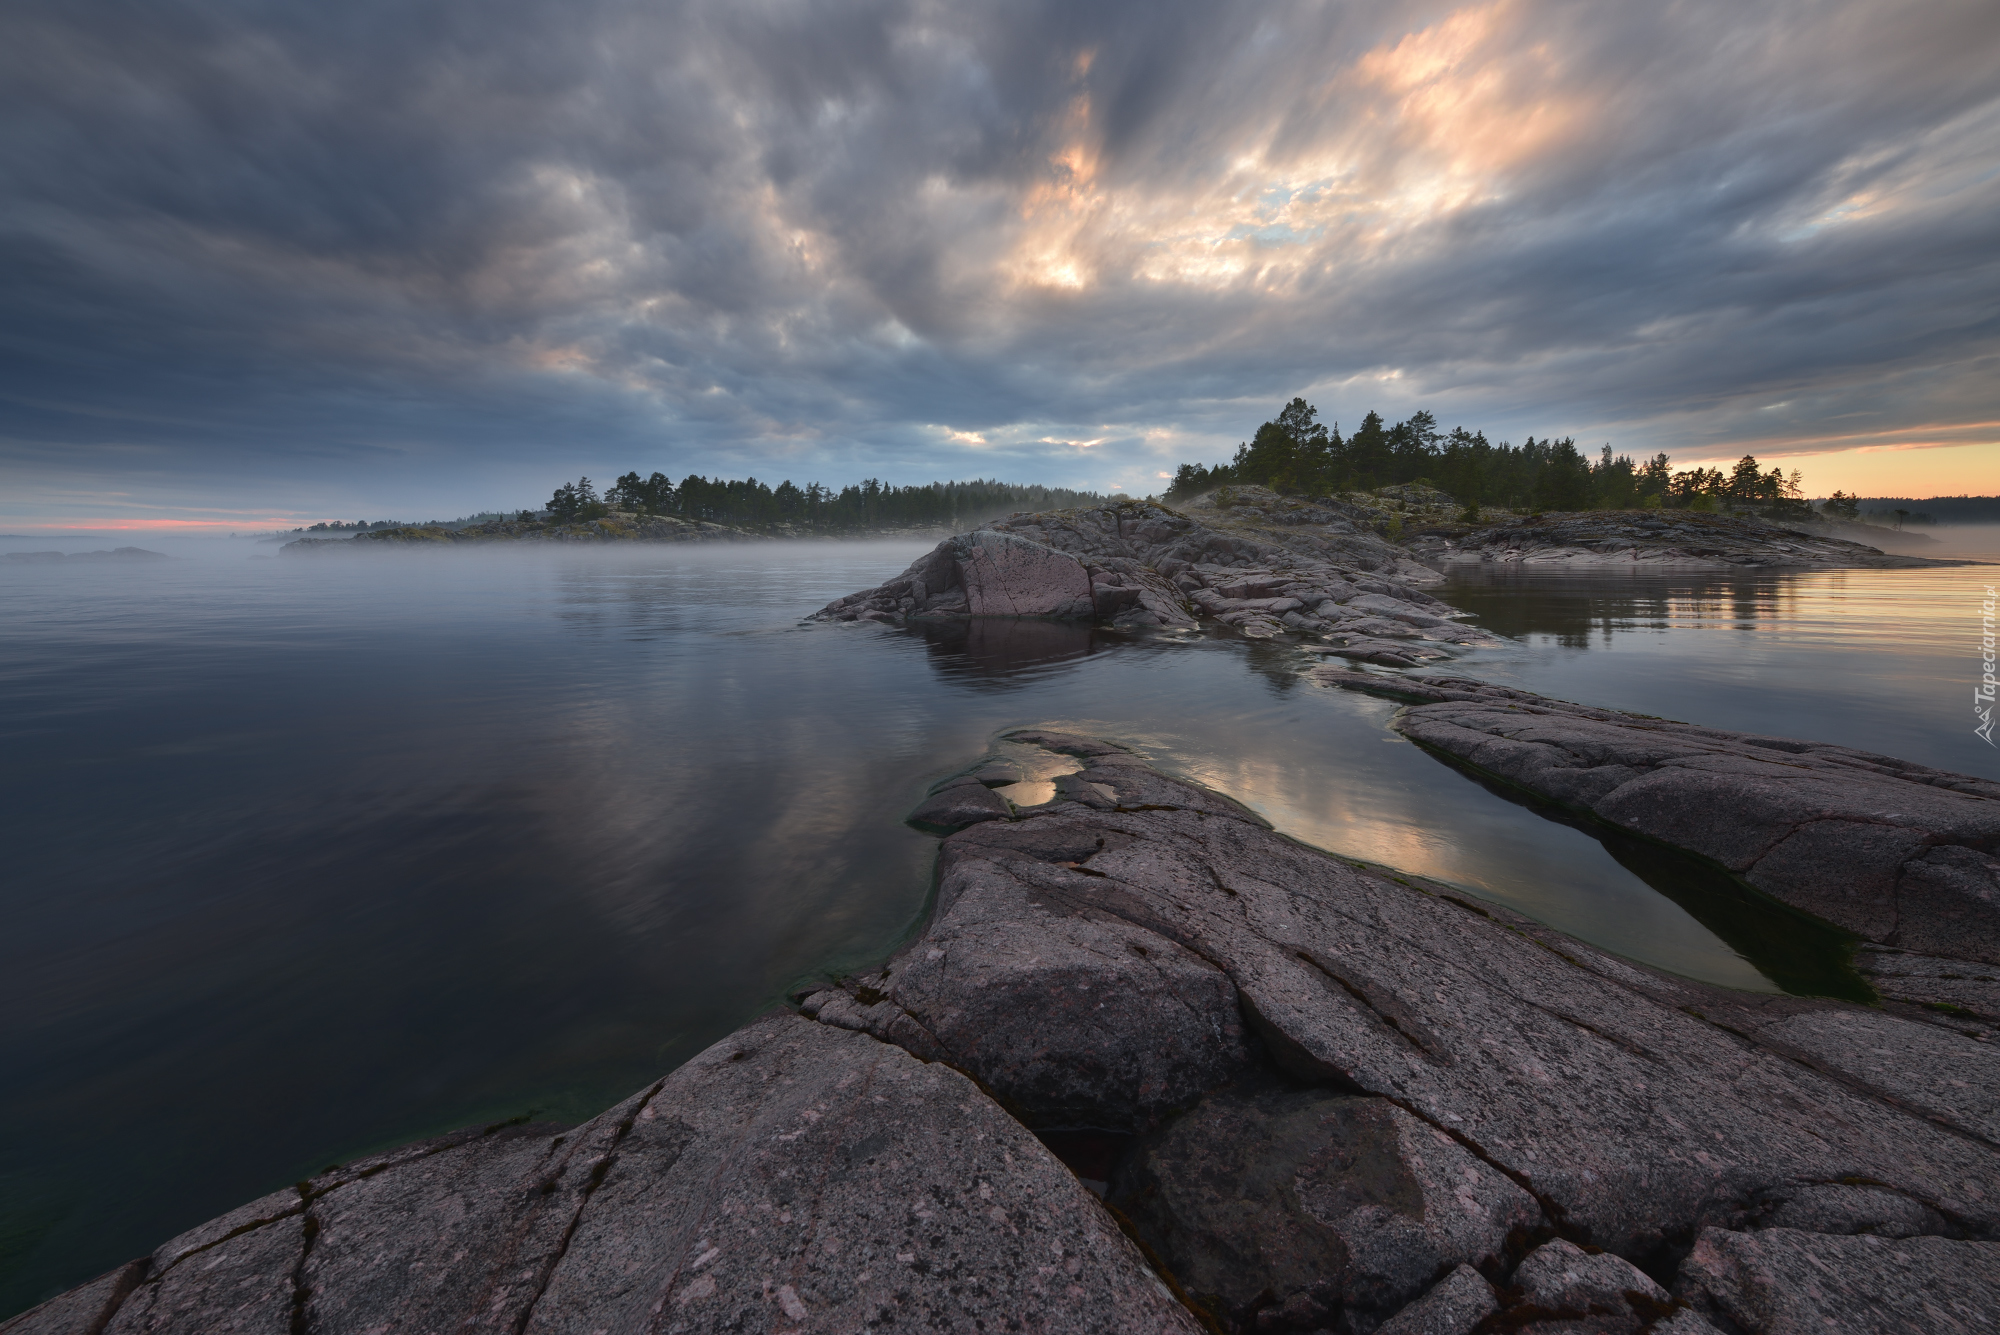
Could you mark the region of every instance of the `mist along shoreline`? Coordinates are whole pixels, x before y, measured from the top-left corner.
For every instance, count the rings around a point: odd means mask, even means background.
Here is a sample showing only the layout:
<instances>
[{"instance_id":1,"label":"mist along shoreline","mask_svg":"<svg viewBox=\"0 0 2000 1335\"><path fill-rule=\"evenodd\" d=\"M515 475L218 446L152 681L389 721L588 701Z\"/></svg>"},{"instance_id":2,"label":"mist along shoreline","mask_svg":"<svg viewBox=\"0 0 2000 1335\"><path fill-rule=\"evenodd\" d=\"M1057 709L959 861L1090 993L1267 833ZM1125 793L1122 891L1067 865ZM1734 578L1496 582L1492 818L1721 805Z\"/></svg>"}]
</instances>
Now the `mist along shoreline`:
<instances>
[{"instance_id":1,"label":"mist along shoreline","mask_svg":"<svg viewBox=\"0 0 2000 1335\"><path fill-rule=\"evenodd\" d=\"M922 929L879 970L813 988L582 1127L481 1127L336 1168L215 1220L4 1325L0 1331L685 1330L899 1328L1310 1332L1964 1330L2000 1308L2000 811L2000 785L1842 748L1668 723L1449 678L1307 667L1321 687L1395 693L1411 703L1393 726L1437 755L1689 863L1711 897L1820 934L1793 982L1822 996L1733 993L1632 963L1452 889L1292 843L1229 797L1159 772L1114 740L1022 728L936 787L909 819L941 836L937 890ZM1389 669L1429 666L1492 638L1424 590L1443 577L1355 516L1253 496L1252 503L1172 511L1138 503L1009 518L941 543L898 577L816 614L834 623L1034 615L1179 634L1219 625L1250 639L1298 635L1330 656ZM1052 798L1028 807L1008 800L1032 757L1060 761ZM1783 564L1833 562L1786 539Z\"/></svg>"},{"instance_id":2,"label":"mist along shoreline","mask_svg":"<svg viewBox=\"0 0 2000 1335\"><path fill-rule=\"evenodd\" d=\"M1185 508L1212 526L1277 539L1272 529L1302 526L1323 536L1373 534L1429 565L1474 561L1548 565L1705 569L1859 566L1902 568L1966 562L1884 551L1861 540L1904 545L1937 546L1933 538L1811 516L1804 527L1750 516L1679 510L1595 511L1523 514L1499 509L1471 519L1452 497L1420 483L1334 498L1285 497L1259 486L1228 488L1190 499ZM943 538L955 530L933 524L904 524L825 532L783 524L755 528L614 510L592 519L502 519L463 525L425 524L372 529L339 538L301 537L283 545L280 552L295 555L474 546L777 541L795 540L852 541ZM1003 525L1031 511L989 519L981 528Z\"/></svg>"}]
</instances>

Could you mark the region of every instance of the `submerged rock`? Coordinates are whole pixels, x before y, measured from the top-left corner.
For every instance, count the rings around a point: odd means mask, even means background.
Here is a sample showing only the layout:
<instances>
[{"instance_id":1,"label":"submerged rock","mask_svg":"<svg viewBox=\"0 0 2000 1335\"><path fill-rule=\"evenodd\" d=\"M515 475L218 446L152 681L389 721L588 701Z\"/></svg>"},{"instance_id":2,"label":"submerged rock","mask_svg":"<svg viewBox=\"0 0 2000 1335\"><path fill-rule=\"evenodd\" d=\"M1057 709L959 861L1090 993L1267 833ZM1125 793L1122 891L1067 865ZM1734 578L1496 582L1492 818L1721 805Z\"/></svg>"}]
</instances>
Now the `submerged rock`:
<instances>
[{"instance_id":1,"label":"submerged rock","mask_svg":"<svg viewBox=\"0 0 2000 1335\"><path fill-rule=\"evenodd\" d=\"M1469 679L1385 677L1323 666L1312 674L1324 683L1411 701L1391 726L1425 747L1491 778L1630 832L1700 855L1770 896L1875 942L1928 956L2000 965L2000 784L1836 745L1725 731L1569 703Z\"/></svg>"}]
</instances>

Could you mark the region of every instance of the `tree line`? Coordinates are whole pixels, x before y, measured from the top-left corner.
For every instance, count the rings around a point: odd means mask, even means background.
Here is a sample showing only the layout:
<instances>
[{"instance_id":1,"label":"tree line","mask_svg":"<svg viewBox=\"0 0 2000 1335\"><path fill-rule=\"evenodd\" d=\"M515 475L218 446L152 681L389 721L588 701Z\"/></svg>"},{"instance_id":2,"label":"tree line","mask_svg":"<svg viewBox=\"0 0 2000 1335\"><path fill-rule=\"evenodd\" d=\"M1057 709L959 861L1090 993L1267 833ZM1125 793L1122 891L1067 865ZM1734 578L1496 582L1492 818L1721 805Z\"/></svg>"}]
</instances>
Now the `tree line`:
<instances>
[{"instance_id":1,"label":"tree line","mask_svg":"<svg viewBox=\"0 0 2000 1335\"><path fill-rule=\"evenodd\" d=\"M1900 523L1941 525L2000 523L2000 496L1961 495L1924 498L1863 497L1847 497L1857 515L1875 519L1900 517Z\"/></svg>"},{"instance_id":2,"label":"tree line","mask_svg":"<svg viewBox=\"0 0 2000 1335\"><path fill-rule=\"evenodd\" d=\"M1800 474L1762 468L1747 454L1729 471L1702 468L1674 471L1665 452L1642 462L1614 453L1607 443L1593 459L1578 448L1573 437L1525 440L1521 445L1488 441L1483 431L1439 430L1434 415L1423 410L1392 426L1371 410L1350 436L1318 420L1317 409L1296 396L1224 465L1182 464L1167 493L1168 500L1184 499L1229 484L1261 484L1285 494L1328 495L1421 481L1442 489L1475 512L1483 504L1517 509L1570 510L1660 507L1716 510L1727 504L1753 505L1775 512L1805 509Z\"/></svg>"},{"instance_id":3,"label":"tree line","mask_svg":"<svg viewBox=\"0 0 2000 1335\"><path fill-rule=\"evenodd\" d=\"M776 488L753 478L738 480L689 475L677 485L657 470L643 479L635 470L620 477L600 496L588 477L558 487L545 508L552 519L565 522L602 517L614 510L703 521L756 529L784 526L819 533L838 533L889 527L937 527L966 525L1016 510L1068 508L1101 503L1105 498L1097 493L980 480L899 487L871 479L836 490L816 482L801 487L785 479Z\"/></svg>"}]
</instances>

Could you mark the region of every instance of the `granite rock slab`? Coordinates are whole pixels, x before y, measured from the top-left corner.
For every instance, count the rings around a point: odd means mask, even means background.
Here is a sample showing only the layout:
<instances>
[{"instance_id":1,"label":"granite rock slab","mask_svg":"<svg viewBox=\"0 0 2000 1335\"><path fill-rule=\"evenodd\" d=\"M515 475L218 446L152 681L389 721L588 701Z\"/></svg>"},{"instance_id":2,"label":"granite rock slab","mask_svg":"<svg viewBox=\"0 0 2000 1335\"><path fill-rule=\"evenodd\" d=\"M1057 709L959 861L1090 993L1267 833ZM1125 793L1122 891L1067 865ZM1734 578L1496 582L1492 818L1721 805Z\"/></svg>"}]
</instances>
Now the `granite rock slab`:
<instances>
[{"instance_id":1,"label":"granite rock slab","mask_svg":"<svg viewBox=\"0 0 2000 1335\"><path fill-rule=\"evenodd\" d=\"M558 1332L895 1329L1195 1332L1199 1328L1075 1177L961 1074L860 1034L784 1014L750 1024L643 1092L577 1129L508 1128L447 1139L338 1170L264 1202L228 1227L208 1228L1 1326L10 1335L239 1331L244 1335L400 1331L554 1335Z\"/></svg>"},{"instance_id":2,"label":"granite rock slab","mask_svg":"<svg viewBox=\"0 0 2000 1335\"><path fill-rule=\"evenodd\" d=\"M884 1037L921 1033L926 1056L961 1067L1022 1116L1109 1127L1136 1137L1112 1196L1190 1294L1209 1293L1215 1319L1261 1330L1316 1330L1333 1307L1358 1331L1461 1262L1508 1271L1537 1240L1553 1236L1623 1257L1664 1284L1701 1228L1752 1230L1793 1218L1880 1236L1934 1228L1954 1239L1993 1237L2000 1226L2000 1150L1987 1133L1978 1093L1939 1080L1940 1050L1983 1062L1988 1048L1948 1025L1828 999L1728 992L1622 961L1502 909L1292 842L1231 802L1104 742L1027 729L1011 735L1076 757L1089 802L1064 798L952 834L941 843L939 892L929 925L884 969L806 998L807 1011ZM1355 1098L1458 1149L1466 1198L1384 1194L1370 1235L1332 1231L1307 1208L1302 1177L1245 1147L1276 1142L1242 1108L1272 1078L1287 1081L1304 1108ZM1392 1239L1412 1270L1364 1284L1349 1261L1368 1237ZM1176 1130L1206 1115L1238 1129L1208 1137L1212 1159L1174 1149ZM1139 1051L1173 1058L1143 1071L1105 1059L1112 1029ZM1230 1215L1246 1190L1215 1185L1258 1178L1285 1206ZM1476 1228L1448 1246L1423 1230L1455 1210ZM978 1017L997 1015L1019 1035L990 1044ZM1068 1087L1050 1073L1085 1072ZM1661 1315L1696 1330L1695 1316Z\"/></svg>"},{"instance_id":3,"label":"granite rock slab","mask_svg":"<svg viewBox=\"0 0 2000 1335\"><path fill-rule=\"evenodd\" d=\"M1499 1309L1490 1283L1471 1266L1462 1264L1440 1280L1418 1300L1408 1305L1378 1328L1377 1335L1471 1335L1484 1319Z\"/></svg>"},{"instance_id":4,"label":"granite rock slab","mask_svg":"<svg viewBox=\"0 0 2000 1335\"><path fill-rule=\"evenodd\" d=\"M1984 1335L2000 1326L2000 1243L1917 1237L1891 1240L1872 1236L1832 1236L1781 1227L1750 1233L1704 1229L1681 1270L1676 1288L1683 1299L1749 1335Z\"/></svg>"},{"instance_id":5,"label":"granite rock slab","mask_svg":"<svg viewBox=\"0 0 2000 1335\"><path fill-rule=\"evenodd\" d=\"M1410 701L1391 726L1429 750L1541 799L1705 858L1763 893L1877 943L1912 953L1992 965L2000 962L2000 783L1835 745L1720 730L1574 704L1468 679L1373 675L1329 666L1311 670L1324 683Z\"/></svg>"}]
</instances>

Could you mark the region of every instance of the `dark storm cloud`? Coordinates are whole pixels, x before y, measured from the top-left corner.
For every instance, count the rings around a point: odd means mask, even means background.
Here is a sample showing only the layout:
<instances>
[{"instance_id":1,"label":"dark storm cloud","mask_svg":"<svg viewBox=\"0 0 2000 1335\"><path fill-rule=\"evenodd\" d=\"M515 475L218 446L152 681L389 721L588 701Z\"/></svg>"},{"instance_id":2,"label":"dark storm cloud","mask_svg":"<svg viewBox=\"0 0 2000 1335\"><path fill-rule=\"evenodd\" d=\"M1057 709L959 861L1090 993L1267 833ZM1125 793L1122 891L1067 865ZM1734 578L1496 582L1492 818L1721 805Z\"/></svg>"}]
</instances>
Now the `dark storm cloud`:
<instances>
[{"instance_id":1,"label":"dark storm cloud","mask_svg":"<svg viewBox=\"0 0 2000 1335\"><path fill-rule=\"evenodd\" d=\"M1306 388L1332 417L1419 406L1502 432L1570 430L1685 454L1743 439L1802 442L1864 428L1992 422L2000 202L2000 25L1987 3L1616 6L1528 2L1481 5L697 3L15 4L0 21L1 444L13 473L54 496L110 472L270 488L375 478L404 491L614 464L904 480L980 472L1145 487L1158 464L1245 434L1281 397Z\"/></svg>"}]
</instances>

